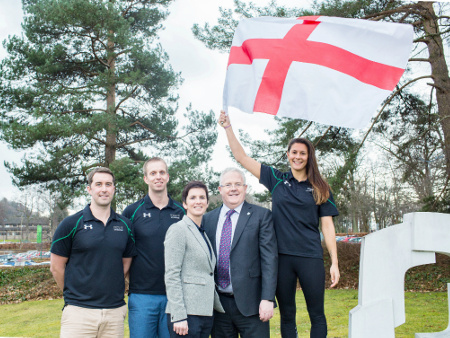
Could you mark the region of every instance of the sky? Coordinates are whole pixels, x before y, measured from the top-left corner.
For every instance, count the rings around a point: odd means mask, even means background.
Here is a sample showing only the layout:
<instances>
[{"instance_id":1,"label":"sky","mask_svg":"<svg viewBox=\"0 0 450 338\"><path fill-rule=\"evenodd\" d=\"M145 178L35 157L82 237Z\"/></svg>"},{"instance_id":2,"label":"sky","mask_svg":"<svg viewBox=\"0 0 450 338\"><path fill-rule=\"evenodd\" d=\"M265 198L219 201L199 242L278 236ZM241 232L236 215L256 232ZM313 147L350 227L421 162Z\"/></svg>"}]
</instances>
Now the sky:
<instances>
[{"instance_id":1,"label":"sky","mask_svg":"<svg viewBox=\"0 0 450 338\"><path fill-rule=\"evenodd\" d=\"M160 41L164 49L169 54L169 61L175 71L180 72L185 81L177 92L180 96L179 105L180 117L190 103L193 109L207 112L212 110L218 114L222 106L222 94L225 77L228 54L209 50L199 41L194 39L191 29L194 23L202 24L206 22L215 24L219 15L219 6L226 8L233 8L233 0L175 0L169 7L170 14L164 23L165 29L160 35ZM22 12L20 0L0 0L0 41L4 41L9 35L20 35L21 31ZM0 199L4 197L11 200L17 199L20 191L12 185L12 180L4 165L4 161L19 163L24 154L10 149L6 143L0 141ZM250 115L246 114L239 114L238 119L230 112L230 119L235 130L242 128L256 138L262 137L265 129L273 125L273 117L265 114ZM219 135L213 154L212 165L215 170L222 170L234 164L226 149L227 142L224 131L219 129ZM278 0L279 5L288 5L292 7L307 7L312 4L312 0ZM250 187L254 192L262 189L256 180L247 175ZM0 45L0 58L7 56L4 50ZM258 0L258 5L268 4L269 0Z\"/></svg>"}]
</instances>

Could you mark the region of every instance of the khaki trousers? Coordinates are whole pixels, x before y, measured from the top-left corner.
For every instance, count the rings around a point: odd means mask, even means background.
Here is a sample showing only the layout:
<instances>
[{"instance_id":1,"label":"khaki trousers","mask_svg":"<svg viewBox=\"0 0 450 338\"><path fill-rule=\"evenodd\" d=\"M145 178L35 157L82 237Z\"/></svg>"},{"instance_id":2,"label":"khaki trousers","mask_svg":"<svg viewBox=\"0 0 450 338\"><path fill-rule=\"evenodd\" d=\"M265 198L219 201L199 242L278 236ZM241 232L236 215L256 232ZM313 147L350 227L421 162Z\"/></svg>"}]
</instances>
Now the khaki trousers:
<instances>
[{"instance_id":1,"label":"khaki trousers","mask_svg":"<svg viewBox=\"0 0 450 338\"><path fill-rule=\"evenodd\" d=\"M124 322L127 312L127 306L125 305L121 307L112 309L93 309L80 307L71 305L67 305L63 311L61 321L61 327L60 338L109 338L124 337Z\"/></svg>"}]
</instances>

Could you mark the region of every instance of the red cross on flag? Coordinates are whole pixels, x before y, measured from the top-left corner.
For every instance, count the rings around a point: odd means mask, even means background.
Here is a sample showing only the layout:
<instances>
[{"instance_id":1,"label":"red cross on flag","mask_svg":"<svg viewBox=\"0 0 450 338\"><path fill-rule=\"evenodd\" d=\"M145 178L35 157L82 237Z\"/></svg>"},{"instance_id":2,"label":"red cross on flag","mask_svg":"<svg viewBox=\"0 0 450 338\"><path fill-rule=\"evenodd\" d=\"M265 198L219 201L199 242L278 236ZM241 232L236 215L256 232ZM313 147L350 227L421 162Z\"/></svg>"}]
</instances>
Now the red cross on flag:
<instances>
[{"instance_id":1,"label":"red cross on flag","mask_svg":"<svg viewBox=\"0 0 450 338\"><path fill-rule=\"evenodd\" d=\"M378 107L397 85L405 69L412 46L413 38L413 29L411 25L394 23L321 16L295 19L264 17L241 20L236 30L231 47L224 90L224 110L233 107L247 113L258 112L313 121L324 124L352 128L361 128L366 126Z\"/></svg>"}]
</instances>

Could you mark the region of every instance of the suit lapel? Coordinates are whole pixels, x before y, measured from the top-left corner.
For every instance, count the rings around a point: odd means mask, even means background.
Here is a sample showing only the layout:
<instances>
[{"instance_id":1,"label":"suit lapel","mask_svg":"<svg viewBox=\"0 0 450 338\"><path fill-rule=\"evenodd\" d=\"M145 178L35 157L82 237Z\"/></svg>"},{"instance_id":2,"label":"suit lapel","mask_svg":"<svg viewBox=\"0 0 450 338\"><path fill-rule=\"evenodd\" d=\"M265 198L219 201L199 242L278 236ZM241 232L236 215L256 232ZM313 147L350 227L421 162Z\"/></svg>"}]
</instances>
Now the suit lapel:
<instances>
[{"instance_id":1,"label":"suit lapel","mask_svg":"<svg viewBox=\"0 0 450 338\"><path fill-rule=\"evenodd\" d=\"M215 255L217 258L216 243L216 233L221 207L219 207L211 211L210 219L206 225L205 223L205 228L213 249Z\"/></svg>"},{"instance_id":2,"label":"suit lapel","mask_svg":"<svg viewBox=\"0 0 450 338\"><path fill-rule=\"evenodd\" d=\"M241 209L241 211L239 215L238 220L234 234L232 243L231 250L233 250L247 224L247 223L251 216L252 212L251 207L248 203L244 201L244 203Z\"/></svg>"},{"instance_id":3,"label":"suit lapel","mask_svg":"<svg viewBox=\"0 0 450 338\"><path fill-rule=\"evenodd\" d=\"M215 269L216 261L216 257L213 249L213 253L211 256L209 251L207 248L208 252L208 255L211 266L213 270ZM212 249L212 244L209 239L207 235L205 237Z\"/></svg>"},{"instance_id":4,"label":"suit lapel","mask_svg":"<svg viewBox=\"0 0 450 338\"><path fill-rule=\"evenodd\" d=\"M215 263L215 261L213 262L208 248L206 243L197 226L189 217L185 216L187 219L186 221L188 225L188 228L192 233L203 250L207 256L211 267L212 268L214 269Z\"/></svg>"}]
</instances>

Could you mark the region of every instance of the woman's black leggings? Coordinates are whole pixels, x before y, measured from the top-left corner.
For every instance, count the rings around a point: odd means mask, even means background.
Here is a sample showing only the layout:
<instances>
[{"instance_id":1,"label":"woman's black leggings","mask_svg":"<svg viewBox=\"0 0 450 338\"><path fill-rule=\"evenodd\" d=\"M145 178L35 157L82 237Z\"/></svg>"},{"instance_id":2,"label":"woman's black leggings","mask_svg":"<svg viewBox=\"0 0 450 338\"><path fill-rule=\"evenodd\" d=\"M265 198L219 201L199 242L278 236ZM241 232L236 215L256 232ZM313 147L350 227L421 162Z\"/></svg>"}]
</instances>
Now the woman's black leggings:
<instances>
[{"instance_id":1,"label":"woman's black leggings","mask_svg":"<svg viewBox=\"0 0 450 338\"><path fill-rule=\"evenodd\" d=\"M311 323L311 327L310 338L325 338L327 335L327 327L326 318L324 312L324 301L325 279L324 263L322 259L302 257L290 255L279 254L278 271L278 281L276 295L279 307L281 318L281 334L283 338L293 338L298 337L296 325L296 304L295 300L297 281L297 277L304 295Z\"/></svg>"}]
</instances>

